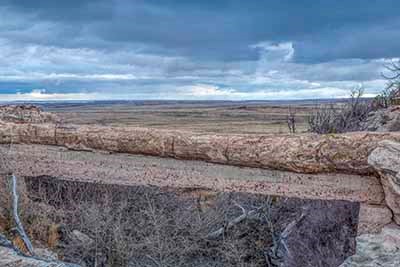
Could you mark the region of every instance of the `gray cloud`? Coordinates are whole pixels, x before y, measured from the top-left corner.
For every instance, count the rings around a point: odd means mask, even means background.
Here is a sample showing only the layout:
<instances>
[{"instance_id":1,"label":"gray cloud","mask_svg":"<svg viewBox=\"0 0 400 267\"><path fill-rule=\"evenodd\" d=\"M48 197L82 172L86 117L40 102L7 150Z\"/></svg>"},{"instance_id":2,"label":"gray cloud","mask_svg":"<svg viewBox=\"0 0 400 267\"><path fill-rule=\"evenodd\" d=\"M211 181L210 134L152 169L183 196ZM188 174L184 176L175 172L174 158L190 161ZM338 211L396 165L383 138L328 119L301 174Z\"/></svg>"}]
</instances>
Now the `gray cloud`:
<instances>
[{"instance_id":1,"label":"gray cloud","mask_svg":"<svg viewBox=\"0 0 400 267\"><path fill-rule=\"evenodd\" d=\"M344 91L361 84L373 95L386 85L380 74L384 60L398 56L400 21L398 14L400 2L388 0L366 2L361 0L349 1L240 1L236 0L204 1L130 1L118 0L52 1L4 0L0 5L0 15L3 19L0 23L0 98L18 92L27 96L34 91L37 96L48 94L73 94L77 97L83 97L78 93L108 96L191 98L190 93L199 98L285 98L342 96Z\"/></svg>"}]
</instances>

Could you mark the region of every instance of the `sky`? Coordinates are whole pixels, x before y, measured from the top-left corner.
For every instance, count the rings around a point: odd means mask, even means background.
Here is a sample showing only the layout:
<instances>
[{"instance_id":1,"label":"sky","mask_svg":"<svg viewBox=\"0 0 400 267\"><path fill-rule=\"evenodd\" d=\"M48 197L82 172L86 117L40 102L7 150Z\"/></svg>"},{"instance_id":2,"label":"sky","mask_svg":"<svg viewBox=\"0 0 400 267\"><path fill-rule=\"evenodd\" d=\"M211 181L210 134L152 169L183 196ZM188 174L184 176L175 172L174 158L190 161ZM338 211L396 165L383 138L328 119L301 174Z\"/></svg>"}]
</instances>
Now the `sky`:
<instances>
[{"instance_id":1,"label":"sky","mask_svg":"<svg viewBox=\"0 0 400 267\"><path fill-rule=\"evenodd\" d=\"M80 0L59 1L49 0L0 0L0 101L18 100L84 100L137 99L222 100L259 100L340 98L348 96L351 89L363 87L367 96L375 95L385 88L386 81L382 77L385 63L400 58L400 0L295 0L257 0L252 1L234 0Z\"/></svg>"}]
</instances>

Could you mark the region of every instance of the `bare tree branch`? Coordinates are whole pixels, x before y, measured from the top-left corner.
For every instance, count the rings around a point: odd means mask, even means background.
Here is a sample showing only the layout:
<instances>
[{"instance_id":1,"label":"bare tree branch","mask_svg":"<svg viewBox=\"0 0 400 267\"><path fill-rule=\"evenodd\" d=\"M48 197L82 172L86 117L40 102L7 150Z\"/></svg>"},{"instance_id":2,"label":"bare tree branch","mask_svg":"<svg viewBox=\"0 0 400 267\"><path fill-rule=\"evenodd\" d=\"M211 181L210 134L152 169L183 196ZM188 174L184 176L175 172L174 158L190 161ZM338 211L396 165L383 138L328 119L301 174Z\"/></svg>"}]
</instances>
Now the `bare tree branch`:
<instances>
[{"instance_id":1,"label":"bare tree branch","mask_svg":"<svg viewBox=\"0 0 400 267\"><path fill-rule=\"evenodd\" d=\"M18 210L18 202L19 198L17 190L17 180L16 176L12 173L12 186L13 206L13 217L16 225L16 229L18 233L23 241L26 247L26 248L31 256L34 256L34 252L33 247L30 240L25 231L19 217Z\"/></svg>"},{"instance_id":2,"label":"bare tree branch","mask_svg":"<svg viewBox=\"0 0 400 267\"><path fill-rule=\"evenodd\" d=\"M224 226L213 232L209 233L206 237L208 239L216 239L224 234L230 229L241 222L249 218L256 216L260 212L261 208L261 207L250 211L246 211L246 209L242 206L235 202L235 206L239 207L242 211L242 215L239 216L230 221Z\"/></svg>"}]
</instances>

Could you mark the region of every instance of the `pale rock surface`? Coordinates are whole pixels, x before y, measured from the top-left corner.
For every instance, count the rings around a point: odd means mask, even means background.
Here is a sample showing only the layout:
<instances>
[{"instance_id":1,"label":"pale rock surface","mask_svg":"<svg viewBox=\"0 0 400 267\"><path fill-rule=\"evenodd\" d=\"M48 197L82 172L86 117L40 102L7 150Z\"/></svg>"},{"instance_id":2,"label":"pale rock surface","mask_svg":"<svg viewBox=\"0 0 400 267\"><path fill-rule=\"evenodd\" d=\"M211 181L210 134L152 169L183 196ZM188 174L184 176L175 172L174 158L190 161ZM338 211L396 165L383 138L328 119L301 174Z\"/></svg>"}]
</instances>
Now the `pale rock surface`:
<instances>
[{"instance_id":1,"label":"pale rock surface","mask_svg":"<svg viewBox=\"0 0 400 267\"><path fill-rule=\"evenodd\" d=\"M385 200L388 206L392 211L394 215L394 219L398 225L400 222L400 142L395 142L388 140L386 140L379 143L377 148L371 153L368 160L369 164L375 168L379 173L381 177L381 181L385 194Z\"/></svg>"},{"instance_id":2,"label":"pale rock surface","mask_svg":"<svg viewBox=\"0 0 400 267\"><path fill-rule=\"evenodd\" d=\"M11 248L3 246L0 246L0 266L15 267L79 267L78 265L60 262L58 261L48 261L37 258L25 257L20 255L15 251Z\"/></svg>"},{"instance_id":3,"label":"pale rock surface","mask_svg":"<svg viewBox=\"0 0 400 267\"><path fill-rule=\"evenodd\" d=\"M43 259L53 261L57 261L58 259L58 255L50 250L46 248L34 248L35 255L40 258Z\"/></svg>"},{"instance_id":4,"label":"pale rock surface","mask_svg":"<svg viewBox=\"0 0 400 267\"><path fill-rule=\"evenodd\" d=\"M359 212L358 235L366 234L379 233L383 227L391 223L393 215L390 209L385 205L373 205L365 203L361 203Z\"/></svg>"},{"instance_id":5,"label":"pale rock surface","mask_svg":"<svg viewBox=\"0 0 400 267\"><path fill-rule=\"evenodd\" d=\"M400 131L400 106L393 106L386 109L380 109L376 111L370 113L366 121L362 127L368 131L389 132L396 131Z\"/></svg>"},{"instance_id":6,"label":"pale rock surface","mask_svg":"<svg viewBox=\"0 0 400 267\"><path fill-rule=\"evenodd\" d=\"M348 258L340 267L379 267L383 266L388 267L396 267L400 266L400 228L396 225L391 225L384 228L380 234L367 234L357 237L357 250L356 254Z\"/></svg>"}]
</instances>

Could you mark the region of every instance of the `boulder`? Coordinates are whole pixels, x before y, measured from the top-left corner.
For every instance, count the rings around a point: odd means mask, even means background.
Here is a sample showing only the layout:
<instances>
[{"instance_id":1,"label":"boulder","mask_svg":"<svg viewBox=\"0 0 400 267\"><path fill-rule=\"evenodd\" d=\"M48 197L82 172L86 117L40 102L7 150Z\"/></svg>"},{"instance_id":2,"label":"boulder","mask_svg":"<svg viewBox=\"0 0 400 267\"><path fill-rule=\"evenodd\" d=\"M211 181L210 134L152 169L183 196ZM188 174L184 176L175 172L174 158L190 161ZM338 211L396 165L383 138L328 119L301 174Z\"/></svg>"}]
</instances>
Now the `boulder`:
<instances>
[{"instance_id":1,"label":"boulder","mask_svg":"<svg viewBox=\"0 0 400 267\"><path fill-rule=\"evenodd\" d=\"M391 267L396 267L400 266L400 228L396 225L391 225L384 228L380 234L368 234L362 235L357 238L357 248L356 254L348 258L340 267L376 267L380 266Z\"/></svg>"},{"instance_id":2,"label":"boulder","mask_svg":"<svg viewBox=\"0 0 400 267\"><path fill-rule=\"evenodd\" d=\"M386 109L381 109L372 112L368 114L367 120L363 123L362 128L368 131L389 132L396 131L400 131L400 106L393 106Z\"/></svg>"},{"instance_id":3,"label":"boulder","mask_svg":"<svg viewBox=\"0 0 400 267\"><path fill-rule=\"evenodd\" d=\"M397 224L400 224L400 142L395 142L388 140L380 142L375 150L373 150L368 159L369 164L375 168L379 173L381 177L381 181L385 194L385 200L388 206L392 211L394 215L394 219Z\"/></svg>"}]
</instances>

